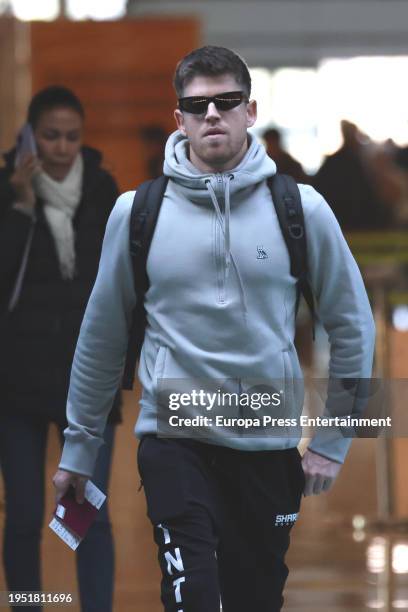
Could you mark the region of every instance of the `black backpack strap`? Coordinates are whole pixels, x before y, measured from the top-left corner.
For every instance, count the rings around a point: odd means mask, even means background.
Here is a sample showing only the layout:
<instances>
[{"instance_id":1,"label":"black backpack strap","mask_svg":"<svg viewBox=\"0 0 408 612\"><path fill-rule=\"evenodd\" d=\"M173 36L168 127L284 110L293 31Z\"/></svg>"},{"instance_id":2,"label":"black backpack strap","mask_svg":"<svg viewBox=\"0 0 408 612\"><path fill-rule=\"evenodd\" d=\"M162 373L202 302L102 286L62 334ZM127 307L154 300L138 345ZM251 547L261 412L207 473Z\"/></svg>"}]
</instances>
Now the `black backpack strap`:
<instances>
[{"instance_id":1,"label":"black backpack strap","mask_svg":"<svg viewBox=\"0 0 408 612\"><path fill-rule=\"evenodd\" d=\"M137 189L133 202L131 211L129 233L129 245L133 271L135 291L137 300L133 312L122 384L123 389L129 390L133 388L133 384L136 365L143 344L146 325L145 295L149 287L149 282L146 270L146 264L152 239L169 177L163 176L144 182Z\"/></svg>"},{"instance_id":2,"label":"black backpack strap","mask_svg":"<svg viewBox=\"0 0 408 612\"><path fill-rule=\"evenodd\" d=\"M297 183L290 175L277 174L267 180L271 192L273 201L283 236L288 249L291 265L291 275L297 279L297 285L296 314L299 306L300 297L302 294L311 312L313 340L315 338L315 303L313 294L307 277L308 273L307 264L307 244L304 217L301 197Z\"/></svg>"}]
</instances>

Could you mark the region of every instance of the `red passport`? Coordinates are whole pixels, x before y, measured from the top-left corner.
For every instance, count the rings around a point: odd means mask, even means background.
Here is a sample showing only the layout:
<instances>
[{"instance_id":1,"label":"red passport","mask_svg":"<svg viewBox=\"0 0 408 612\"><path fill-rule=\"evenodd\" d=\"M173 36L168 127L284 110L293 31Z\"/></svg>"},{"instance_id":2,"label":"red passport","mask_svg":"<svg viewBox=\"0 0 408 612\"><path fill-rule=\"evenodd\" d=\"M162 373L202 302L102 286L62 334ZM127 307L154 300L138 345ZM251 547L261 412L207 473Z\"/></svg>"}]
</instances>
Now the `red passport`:
<instances>
[{"instance_id":1,"label":"red passport","mask_svg":"<svg viewBox=\"0 0 408 612\"><path fill-rule=\"evenodd\" d=\"M66 527L82 538L85 536L89 528L93 522L98 512L98 508L92 505L86 498L83 503L79 504L75 499L75 489L71 486L67 492L60 500L54 512L54 514L58 519Z\"/></svg>"}]
</instances>

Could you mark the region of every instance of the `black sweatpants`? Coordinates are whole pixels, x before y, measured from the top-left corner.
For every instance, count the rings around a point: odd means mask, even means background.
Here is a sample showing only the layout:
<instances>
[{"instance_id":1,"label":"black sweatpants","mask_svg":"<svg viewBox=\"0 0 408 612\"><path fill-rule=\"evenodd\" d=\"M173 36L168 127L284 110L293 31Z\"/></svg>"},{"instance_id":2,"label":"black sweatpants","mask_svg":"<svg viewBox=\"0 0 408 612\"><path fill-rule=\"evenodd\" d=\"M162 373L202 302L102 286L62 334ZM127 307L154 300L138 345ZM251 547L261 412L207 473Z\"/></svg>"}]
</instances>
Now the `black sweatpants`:
<instances>
[{"instance_id":1,"label":"black sweatpants","mask_svg":"<svg viewBox=\"0 0 408 612\"><path fill-rule=\"evenodd\" d=\"M152 523L162 575L161 596L165 612L219 612L221 599L224 612L279 612L283 604L282 593L288 573L284 558L289 545L289 533L297 517L305 481L300 456L296 448L272 451L241 451L184 439L169 439L148 435L143 438L138 449L138 463L147 501L147 513Z\"/></svg>"}]
</instances>

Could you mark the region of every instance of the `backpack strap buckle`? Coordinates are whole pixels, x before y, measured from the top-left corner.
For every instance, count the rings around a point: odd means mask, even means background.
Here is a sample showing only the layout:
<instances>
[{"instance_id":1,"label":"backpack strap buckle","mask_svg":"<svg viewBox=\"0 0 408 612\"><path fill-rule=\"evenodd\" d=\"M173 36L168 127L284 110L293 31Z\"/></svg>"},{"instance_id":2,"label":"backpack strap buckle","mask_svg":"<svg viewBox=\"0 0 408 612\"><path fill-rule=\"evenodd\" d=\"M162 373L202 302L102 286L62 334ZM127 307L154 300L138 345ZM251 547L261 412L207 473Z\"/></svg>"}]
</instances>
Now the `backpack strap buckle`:
<instances>
[{"instance_id":1,"label":"backpack strap buckle","mask_svg":"<svg viewBox=\"0 0 408 612\"><path fill-rule=\"evenodd\" d=\"M302 225L300 224L290 224L288 227L288 231L291 237L292 238L296 240L301 239L303 238L304 234L304 230Z\"/></svg>"}]
</instances>

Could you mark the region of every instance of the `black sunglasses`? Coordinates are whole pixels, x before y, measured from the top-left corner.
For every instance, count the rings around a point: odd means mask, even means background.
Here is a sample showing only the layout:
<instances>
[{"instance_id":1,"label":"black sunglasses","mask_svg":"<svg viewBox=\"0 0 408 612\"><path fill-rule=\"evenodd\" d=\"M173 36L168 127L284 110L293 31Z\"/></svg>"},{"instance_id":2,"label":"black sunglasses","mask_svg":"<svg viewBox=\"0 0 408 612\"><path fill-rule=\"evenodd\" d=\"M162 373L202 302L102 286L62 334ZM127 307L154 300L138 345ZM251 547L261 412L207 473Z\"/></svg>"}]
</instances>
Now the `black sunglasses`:
<instances>
[{"instance_id":1,"label":"black sunglasses","mask_svg":"<svg viewBox=\"0 0 408 612\"><path fill-rule=\"evenodd\" d=\"M241 91L235 91L231 92L227 92L218 94L212 97L206 96L201 96L183 97L178 100L178 106L180 110L194 114L201 114L206 113L210 102L213 102L218 110L223 111L231 110L241 104L244 100L248 101L247 96Z\"/></svg>"}]
</instances>

